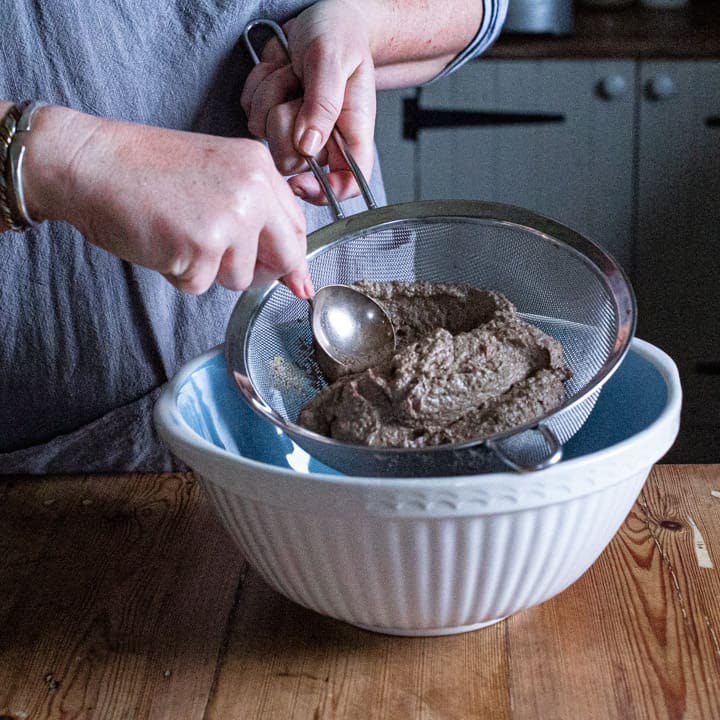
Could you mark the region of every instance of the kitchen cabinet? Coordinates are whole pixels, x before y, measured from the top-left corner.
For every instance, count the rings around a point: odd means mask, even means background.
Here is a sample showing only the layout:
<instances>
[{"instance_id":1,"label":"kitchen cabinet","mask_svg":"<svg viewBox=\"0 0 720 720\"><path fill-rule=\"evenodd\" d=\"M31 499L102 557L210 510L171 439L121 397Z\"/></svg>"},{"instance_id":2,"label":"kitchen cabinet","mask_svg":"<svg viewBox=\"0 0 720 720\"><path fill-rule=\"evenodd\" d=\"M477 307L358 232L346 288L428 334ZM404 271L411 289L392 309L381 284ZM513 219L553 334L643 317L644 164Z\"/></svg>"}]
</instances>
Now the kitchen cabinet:
<instances>
[{"instance_id":1,"label":"kitchen cabinet","mask_svg":"<svg viewBox=\"0 0 720 720\"><path fill-rule=\"evenodd\" d=\"M581 59L481 59L469 64L443 81L412 89L380 93L377 136L390 201L449 197L483 199L520 205L560 220L607 248L629 272L639 301L638 335L664 349L679 364L685 397L681 433L668 458L676 462L711 462L720 460L720 186L720 60Z\"/></svg>"},{"instance_id":2,"label":"kitchen cabinet","mask_svg":"<svg viewBox=\"0 0 720 720\"><path fill-rule=\"evenodd\" d=\"M411 197L480 199L519 205L557 219L601 243L627 266L632 253L634 98L634 67L631 61L475 61L445 80L417 89L414 95L395 96L396 114L400 111L403 127L396 128L396 135L385 136L389 126L382 126L379 136L390 200L410 199ZM397 129L403 129L403 140L399 147Z\"/></svg>"},{"instance_id":3,"label":"kitchen cabinet","mask_svg":"<svg viewBox=\"0 0 720 720\"><path fill-rule=\"evenodd\" d=\"M637 217L634 280L639 306L639 335L666 350L678 364L684 388L682 431L672 455L680 461L709 462L720 458L720 61L670 62L655 61L640 64L638 88L639 107Z\"/></svg>"}]
</instances>

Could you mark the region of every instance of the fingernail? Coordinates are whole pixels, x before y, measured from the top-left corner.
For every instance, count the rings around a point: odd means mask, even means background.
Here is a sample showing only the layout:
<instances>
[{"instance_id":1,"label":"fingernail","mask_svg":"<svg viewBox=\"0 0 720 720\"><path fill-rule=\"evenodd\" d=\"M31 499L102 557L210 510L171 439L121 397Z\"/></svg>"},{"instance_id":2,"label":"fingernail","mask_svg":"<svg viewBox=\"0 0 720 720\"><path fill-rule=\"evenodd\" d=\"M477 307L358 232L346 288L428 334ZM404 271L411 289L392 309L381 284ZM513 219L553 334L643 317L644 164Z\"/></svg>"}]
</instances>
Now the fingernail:
<instances>
[{"instance_id":1,"label":"fingernail","mask_svg":"<svg viewBox=\"0 0 720 720\"><path fill-rule=\"evenodd\" d=\"M301 187L296 186L292 188L293 192L298 198L305 200L307 196L305 190Z\"/></svg>"},{"instance_id":2,"label":"fingernail","mask_svg":"<svg viewBox=\"0 0 720 720\"><path fill-rule=\"evenodd\" d=\"M307 156L314 156L321 150L321 134L316 129L310 128L305 130L300 139L299 148L302 153Z\"/></svg>"},{"instance_id":3,"label":"fingernail","mask_svg":"<svg viewBox=\"0 0 720 720\"><path fill-rule=\"evenodd\" d=\"M303 287L305 294L307 298L313 297L315 293L315 289L312 280L309 275L305 279Z\"/></svg>"}]
</instances>

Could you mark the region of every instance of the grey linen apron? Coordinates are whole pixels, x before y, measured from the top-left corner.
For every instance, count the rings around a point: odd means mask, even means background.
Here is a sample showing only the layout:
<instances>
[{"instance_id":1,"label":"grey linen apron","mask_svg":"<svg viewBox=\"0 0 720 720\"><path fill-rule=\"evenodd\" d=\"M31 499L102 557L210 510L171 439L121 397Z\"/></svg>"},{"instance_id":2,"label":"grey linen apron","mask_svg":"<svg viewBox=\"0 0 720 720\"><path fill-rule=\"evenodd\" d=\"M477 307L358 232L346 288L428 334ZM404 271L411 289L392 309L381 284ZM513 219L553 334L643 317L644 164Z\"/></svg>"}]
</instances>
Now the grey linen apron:
<instances>
[{"instance_id":1,"label":"grey linen apron","mask_svg":"<svg viewBox=\"0 0 720 720\"><path fill-rule=\"evenodd\" d=\"M0 233L0 473L63 473L173 470L181 467L155 437L151 409L161 386L184 363L220 343L237 294L216 286L200 297L178 292L158 274L123 261L89 243L71 226L61 223L46 223L25 234ZM5 26L0 36L0 98L8 100L39 99L98 115L161 126L229 136L248 135L238 98L251 64L238 40L247 20L267 16L283 22L309 2L217 0L3 0L0 10ZM332 220L327 210L305 205L309 231ZM385 201L378 169L370 182L380 201ZM364 209L361 199L343 204L348 214Z\"/></svg>"}]
</instances>

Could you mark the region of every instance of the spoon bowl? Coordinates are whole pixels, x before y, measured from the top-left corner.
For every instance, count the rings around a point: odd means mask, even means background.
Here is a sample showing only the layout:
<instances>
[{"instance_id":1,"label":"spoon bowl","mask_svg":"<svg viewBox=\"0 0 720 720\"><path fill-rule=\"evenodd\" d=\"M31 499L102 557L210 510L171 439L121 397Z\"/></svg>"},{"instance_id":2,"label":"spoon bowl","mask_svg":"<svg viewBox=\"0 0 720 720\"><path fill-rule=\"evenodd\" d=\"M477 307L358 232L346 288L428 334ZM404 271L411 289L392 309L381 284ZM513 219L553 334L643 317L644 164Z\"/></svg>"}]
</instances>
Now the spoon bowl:
<instances>
[{"instance_id":1,"label":"spoon bowl","mask_svg":"<svg viewBox=\"0 0 720 720\"><path fill-rule=\"evenodd\" d=\"M348 285L337 284L321 287L310 300L311 312L311 326L314 338L320 349L331 363L331 369L321 362L324 371L331 377L364 370L383 359L395 349L396 337L393 323L382 306L375 300L361 291Z\"/></svg>"}]
</instances>

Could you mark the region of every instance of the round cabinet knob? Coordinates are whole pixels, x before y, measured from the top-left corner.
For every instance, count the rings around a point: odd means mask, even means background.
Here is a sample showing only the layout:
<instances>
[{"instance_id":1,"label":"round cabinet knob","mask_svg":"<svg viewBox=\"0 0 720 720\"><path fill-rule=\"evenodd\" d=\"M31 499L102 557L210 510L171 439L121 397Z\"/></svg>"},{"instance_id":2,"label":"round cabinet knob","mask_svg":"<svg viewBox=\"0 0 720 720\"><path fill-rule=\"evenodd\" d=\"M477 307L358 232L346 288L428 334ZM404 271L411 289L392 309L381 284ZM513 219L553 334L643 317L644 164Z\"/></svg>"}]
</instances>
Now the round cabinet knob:
<instances>
[{"instance_id":1,"label":"round cabinet knob","mask_svg":"<svg viewBox=\"0 0 720 720\"><path fill-rule=\"evenodd\" d=\"M667 75L659 75L650 79L645 87L648 95L651 99L658 100L666 99L675 94L675 86L671 77Z\"/></svg>"},{"instance_id":2,"label":"round cabinet knob","mask_svg":"<svg viewBox=\"0 0 720 720\"><path fill-rule=\"evenodd\" d=\"M613 74L602 79L598 84L598 89L601 96L606 99L615 99L624 95L628 89L628 84L625 78L621 75Z\"/></svg>"}]
</instances>

